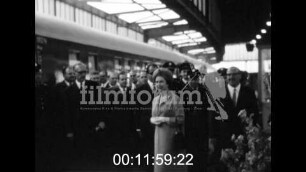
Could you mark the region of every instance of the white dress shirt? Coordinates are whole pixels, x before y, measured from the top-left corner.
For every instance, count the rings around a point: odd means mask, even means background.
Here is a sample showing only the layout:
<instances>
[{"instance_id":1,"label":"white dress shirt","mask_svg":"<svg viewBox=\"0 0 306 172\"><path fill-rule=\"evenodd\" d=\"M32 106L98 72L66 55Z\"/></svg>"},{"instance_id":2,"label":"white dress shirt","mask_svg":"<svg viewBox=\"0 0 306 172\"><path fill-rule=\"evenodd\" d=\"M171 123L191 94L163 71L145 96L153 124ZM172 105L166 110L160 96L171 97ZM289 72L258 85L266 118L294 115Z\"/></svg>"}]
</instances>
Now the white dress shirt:
<instances>
[{"instance_id":1,"label":"white dress shirt","mask_svg":"<svg viewBox=\"0 0 306 172\"><path fill-rule=\"evenodd\" d=\"M154 86L153 81L152 83L149 79L148 82L148 83L152 91L154 90Z\"/></svg>"},{"instance_id":2,"label":"white dress shirt","mask_svg":"<svg viewBox=\"0 0 306 172\"><path fill-rule=\"evenodd\" d=\"M188 82L188 80L186 80L183 78L182 80L184 84L187 84Z\"/></svg>"},{"instance_id":3,"label":"white dress shirt","mask_svg":"<svg viewBox=\"0 0 306 172\"><path fill-rule=\"evenodd\" d=\"M81 83L77 80L76 79L76 83L79 89L81 89ZM84 87L84 85L85 81L82 82L82 87Z\"/></svg>"},{"instance_id":4,"label":"white dress shirt","mask_svg":"<svg viewBox=\"0 0 306 172\"><path fill-rule=\"evenodd\" d=\"M64 80L65 83L69 88L70 84L68 81Z\"/></svg>"},{"instance_id":5,"label":"white dress shirt","mask_svg":"<svg viewBox=\"0 0 306 172\"><path fill-rule=\"evenodd\" d=\"M235 102L237 103L238 98L240 90L241 84L237 85L239 86L233 87L229 84L227 85L228 87L229 92L232 100L233 98L234 89L236 89L236 101Z\"/></svg>"},{"instance_id":6,"label":"white dress shirt","mask_svg":"<svg viewBox=\"0 0 306 172\"><path fill-rule=\"evenodd\" d=\"M121 92L124 93L126 92L127 88L124 88L119 85L121 84L118 84L118 86Z\"/></svg>"}]
</instances>

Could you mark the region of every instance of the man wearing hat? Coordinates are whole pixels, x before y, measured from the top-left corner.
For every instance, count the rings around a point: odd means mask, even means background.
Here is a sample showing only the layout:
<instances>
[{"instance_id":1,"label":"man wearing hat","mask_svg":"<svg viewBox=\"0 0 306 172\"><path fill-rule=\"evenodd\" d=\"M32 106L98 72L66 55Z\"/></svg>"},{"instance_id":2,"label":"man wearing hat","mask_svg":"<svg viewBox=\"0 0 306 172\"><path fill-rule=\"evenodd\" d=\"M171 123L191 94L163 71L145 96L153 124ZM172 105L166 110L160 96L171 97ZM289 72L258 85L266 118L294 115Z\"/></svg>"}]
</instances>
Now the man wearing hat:
<instances>
[{"instance_id":1,"label":"man wearing hat","mask_svg":"<svg viewBox=\"0 0 306 172\"><path fill-rule=\"evenodd\" d=\"M176 79L174 79L174 90L177 92L183 89L185 89L189 87L190 87L188 83L190 77L189 76L192 70L191 71L191 67L189 63L185 62L186 63L183 63L179 65L178 66L180 74L180 75L181 76Z\"/></svg>"},{"instance_id":2,"label":"man wearing hat","mask_svg":"<svg viewBox=\"0 0 306 172\"><path fill-rule=\"evenodd\" d=\"M174 63L169 61L169 62L164 63L162 67L165 68L169 69L172 73L173 74L174 74L176 66Z\"/></svg>"},{"instance_id":3,"label":"man wearing hat","mask_svg":"<svg viewBox=\"0 0 306 172\"><path fill-rule=\"evenodd\" d=\"M210 129L211 125L210 120L211 122L211 117L208 112L208 107L210 106L208 102L207 91L201 83L199 82L201 74L199 71L196 70L192 72L189 72L190 76L189 86L184 89L190 91L190 92L197 91L200 96L193 94L190 98L187 94L188 99L184 98L185 105L184 106L187 110L185 113L185 125L186 147L186 152L192 154L194 158L193 161L193 166L188 166L188 171L190 172L207 171L207 165L209 148L208 144L210 139L214 136L213 130ZM193 104L187 104L186 101L189 101L191 97ZM198 104L194 103L199 100L203 103Z\"/></svg>"},{"instance_id":4,"label":"man wearing hat","mask_svg":"<svg viewBox=\"0 0 306 172\"><path fill-rule=\"evenodd\" d=\"M186 63L182 63L179 68L180 70L180 74L182 78L181 78L184 84L187 84L190 78L189 78L191 70L192 71L191 67L189 63L185 62Z\"/></svg>"}]
</instances>

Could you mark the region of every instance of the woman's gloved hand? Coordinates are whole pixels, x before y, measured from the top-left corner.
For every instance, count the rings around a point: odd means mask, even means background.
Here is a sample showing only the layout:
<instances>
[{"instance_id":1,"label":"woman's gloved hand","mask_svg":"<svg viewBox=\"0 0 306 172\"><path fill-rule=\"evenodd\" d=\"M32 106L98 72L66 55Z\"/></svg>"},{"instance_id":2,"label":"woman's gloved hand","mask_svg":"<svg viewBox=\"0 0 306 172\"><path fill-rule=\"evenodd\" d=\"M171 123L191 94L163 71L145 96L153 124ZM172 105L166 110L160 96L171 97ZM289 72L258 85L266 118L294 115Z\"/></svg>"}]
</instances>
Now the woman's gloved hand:
<instances>
[{"instance_id":1,"label":"woman's gloved hand","mask_svg":"<svg viewBox=\"0 0 306 172\"><path fill-rule=\"evenodd\" d=\"M168 123L170 119L169 117L151 117L150 120L152 124L159 125L163 123Z\"/></svg>"}]
</instances>

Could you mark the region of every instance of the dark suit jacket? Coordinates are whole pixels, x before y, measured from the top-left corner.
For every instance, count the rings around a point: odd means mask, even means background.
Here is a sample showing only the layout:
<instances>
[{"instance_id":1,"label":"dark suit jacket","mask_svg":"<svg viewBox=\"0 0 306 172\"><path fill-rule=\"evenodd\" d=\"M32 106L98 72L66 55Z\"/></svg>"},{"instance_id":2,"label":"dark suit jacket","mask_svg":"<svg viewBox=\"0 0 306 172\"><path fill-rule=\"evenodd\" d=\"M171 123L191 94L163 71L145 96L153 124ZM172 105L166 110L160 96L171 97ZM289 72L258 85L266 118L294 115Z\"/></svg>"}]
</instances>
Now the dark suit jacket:
<instances>
[{"instance_id":1,"label":"dark suit jacket","mask_svg":"<svg viewBox=\"0 0 306 172\"><path fill-rule=\"evenodd\" d=\"M154 132L154 125L151 124L150 121L152 110L152 102L154 98L153 90L151 90L151 88L148 83L147 83L137 87L135 90L136 94L134 99L135 99L137 104L137 108L134 112L135 121L136 127L137 128L141 129L142 135L145 142L147 142L147 144L152 144L153 146ZM149 93L151 97L151 100L150 97L146 94L141 94L140 98L142 102L143 101L146 101L150 99L149 103L145 104L140 103L137 99L137 93L138 95L141 91L145 91Z\"/></svg>"},{"instance_id":2,"label":"dark suit jacket","mask_svg":"<svg viewBox=\"0 0 306 172\"><path fill-rule=\"evenodd\" d=\"M123 104L123 94L118 86L117 86L110 89L108 90L117 92L118 94L119 92L118 97L119 104L113 104L115 99L114 100L115 96L112 94L109 96L112 103L109 107L110 108L109 113L110 115L111 131L115 140L118 141L122 139L123 139L135 136L136 130L135 125L135 121L133 115L133 110L132 108L136 105L127 104ZM126 94L126 101L130 102L131 98L130 94L131 88L127 87Z\"/></svg>"},{"instance_id":3,"label":"dark suit jacket","mask_svg":"<svg viewBox=\"0 0 306 172\"><path fill-rule=\"evenodd\" d=\"M94 104L94 105L87 104L83 105L80 103L82 99L82 96L80 92L81 90L77 87L76 82L69 87L65 91L67 96L65 101L66 113L69 117L69 130L81 133L92 132L94 132L95 128L98 124L100 121L104 121L107 120L104 112L96 108L103 106L101 105ZM98 83L91 81L87 81L86 79L85 84L87 87L87 91L91 90L90 88L92 85L95 89L98 86ZM97 100L97 89L94 90L94 100ZM90 94L86 94L86 97L87 103L90 99Z\"/></svg>"},{"instance_id":4,"label":"dark suit jacket","mask_svg":"<svg viewBox=\"0 0 306 172\"><path fill-rule=\"evenodd\" d=\"M64 82L66 81L63 81L57 84L56 84L53 90L52 99L52 116L50 120L50 123L54 129L55 128L62 130L62 132L66 132L68 126L69 119L66 113L65 112L65 105L66 95L65 91L68 87L68 85Z\"/></svg>"},{"instance_id":5,"label":"dark suit jacket","mask_svg":"<svg viewBox=\"0 0 306 172\"><path fill-rule=\"evenodd\" d=\"M236 108L233 103L227 86L226 87L226 96L223 100L222 98L221 100L228 115L228 120L225 120L225 122L220 122L221 126L220 127L220 134L221 140L224 140L224 146L229 147L227 146L233 145L230 140L232 134L238 135L244 133L244 125L241 121L240 117L238 117L238 113L245 108L248 114L253 113L255 114L254 118L256 123L258 120L258 108L257 101L254 90L248 87L244 86L241 85L237 101L237 103Z\"/></svg>"}]
</instances>

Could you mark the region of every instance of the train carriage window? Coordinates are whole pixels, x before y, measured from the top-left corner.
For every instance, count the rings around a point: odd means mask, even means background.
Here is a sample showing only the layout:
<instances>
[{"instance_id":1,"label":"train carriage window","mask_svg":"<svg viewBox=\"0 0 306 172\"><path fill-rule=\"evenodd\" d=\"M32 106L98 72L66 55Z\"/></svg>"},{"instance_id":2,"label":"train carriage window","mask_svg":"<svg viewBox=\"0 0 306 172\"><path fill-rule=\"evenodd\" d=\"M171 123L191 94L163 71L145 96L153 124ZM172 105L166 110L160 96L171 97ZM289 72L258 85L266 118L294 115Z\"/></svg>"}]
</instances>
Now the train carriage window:
<instances>
[{"instance_id":1,"label":"train carriage window","mask_svg":"<svg viewBox=\"0 0 306 172\"><path fill-rule=\"evenodd\" d=\"M60 18L65 19L65 4L61 2L60 3L60 12L61 10L60 14Z\"/></svg>"},{"instance_id":2,"label":"train carriage window","mask_svg":"<svg viewBox=\"0 0 306 172\"><path fill-rule=\"evenodd\" d=\"M35 0L35 11L38 11L38 0Z\"/></svg>"},{"instance_id":3,"label":"train carriage window","mask_svg":"<svg viewBox=\"0 0 306 172\"><path fill-rule=\"evenodd\" d=\"M88 66L89 72L92 72L96 70L96 64L97 66L96 62L97 56L92 54L88 56Z\"/></svg>"},{"instance_id":4,"label":"train carriage window","mask_svg":"<svg viewBox=\"0 0 306 172\"><path fill-rule=\"evenodd\" d=\"M78 12L79 10L79 24L83 25L83 10L79 9Z\"/></svg>"},{"instance_id":5,"label":"train carriage window","mask_svg":"<svg viewBox=\"0 0 306 172\"><path fill-rule=\"evenodd\" d=\"M43 10L43 1L41 0L39 0L37 1L38 5L38 12L41 12L42 14Z\"/></svg>"},{"instance_id":6,"label":"train carriage window","mask_svg":"<svg viewBox=\"0 0 306 172\"><path fill-rule=\"evenodd\" d=\"M55 0L49 0L49 14L53 16L55 15L54 12L55 8L54 10L55 6Z\"/></svg>"},{"instance_id":7,"label":"train carriage window","mask_svg":"<svg viewBox=\"0 0 306 172\"><path fill-rule=\"evenodd\" d=\"M101 18L101 30L105 31L106 29L106 23L105 19Z\"/></svg>"},{"instance_id":8,"label":"train carriage window","mask_svg":"<svg viewBox=\"0 0 306 172\"><path fill-rule=\"evenodd\" d=\"M67 4L63 4L64 8L63 6L64 10L64 18L65 20L69 20L69 6Z\"/></svg>"},{"instance_id":9,"label":"train carriage window","mask_svg":"<svg viewBox=\"0 0 306 172\"><path fill-rule=\"evenodd\" d=\"M43 13L48 14L49 12L49 7L48 0L43 0Z\"/></svg>"},{"instance_id":10,"label":"train carriage window","mask_svg":"<svg viewBox=\"0 0 306 172\"><path fill-rule=\"evenodd\" d=\"M70 50L69 53L68 58L69 66L73 66L73 65L78 63L80 58L80 52L76 50Z\"/></svg>"},{"instance_id":11,"label":"train carriage window","mask_svg":"<svg viewBox=\"0 0 306 172\"><path fill-rule=\"evenodd\" d=\"M82 25L85 26L86 26L87 20L86 13L83 9L81 15L82 13L82 22L83 20Z\"/></svg>"},{"instance_id":12,"label":"train carriage window","mask_svg":"<svg viewBox=\"0 0 306 172\"><path fill-rule=\"evenodd\" d=\"M136 32L130 29L128 31L128 37L135 40L136 38Z\"/></svg>"},{"instance_id":13,"label":"train carriage window","mask_svg":"<svg viewBox=\"0 0 306 172\"><path fill-rule=\"evenodd\" d=\"M86 26L91 27L92 25L91 18L91 14L87 12L85 12L86 20Z\"/></svg>"},{"instance_id":14,"label":"train carriage window","mask_svg":"<svg viewBox=\"0 0 306 172\"><path fill-rule=\"evenodd\" d=\"M130 62L132 61L128 59L125 59L124 62L124 69L128 71L129 70L131 69L130 63L131 64Z\"/></svg>"},{"instance_id":15,"label":"train carriage window","mask_svg":"<svg viewBox=\"0 0 306 172\"><path fill-rule=\"evenodd\" d=\"M139 33L137 33L136 36L137 41L143 42L144 41L143 38L143 34Z\"/></svg>"},{"instance_id":16,"label":"train carriage window","mask_svg":"<svg viewBox=\"0 0 306 172\"><path fill-rule=\"evenodd\" d=\"M60 2L58 1L56 1L56 16L59 17L60 17L60 12L61 14L60 7Z\"/></svg>"},{"instance_id":17,"label":"train carriage window","mask_svg":"<svg viewBox=\"0 0 306 172\"><path fill-rule=\"evenodd\" d=\"M118 27L118 34L121 36L127 37L127 28L123 27Z\"/></svg>"}]
</instances>

